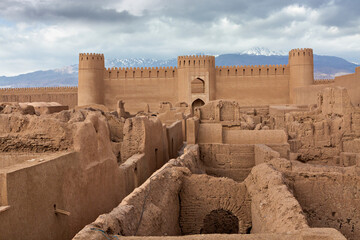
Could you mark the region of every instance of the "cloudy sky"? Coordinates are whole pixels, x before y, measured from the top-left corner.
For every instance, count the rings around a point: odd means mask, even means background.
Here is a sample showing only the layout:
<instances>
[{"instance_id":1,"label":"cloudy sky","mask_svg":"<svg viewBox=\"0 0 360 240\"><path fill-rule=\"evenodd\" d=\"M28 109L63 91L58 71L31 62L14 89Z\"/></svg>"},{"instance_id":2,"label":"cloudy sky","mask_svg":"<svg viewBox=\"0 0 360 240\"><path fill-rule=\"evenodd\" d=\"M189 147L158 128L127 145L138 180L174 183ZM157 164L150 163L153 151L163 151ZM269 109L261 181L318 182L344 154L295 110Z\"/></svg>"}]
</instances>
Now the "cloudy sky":
<instances>
[{"instance_id":1,"label":"cloudy sky","mask_svg":"<svg viewBox=\"0 0 360 240\"><path fill-rule=\"evenodd\" d=\"M288 51L293 48L311 47L316 54L339 56L354 62L360 62L360 1L353 0L224 0L26 0L0 0L0 75L13 75L43 69L57 68L76 63L80 52L89 52L104 53L107 58L117 57L121 58L138 57L167 58L179 55L198 53L208 53L215 54L240 52L255 47L264 47L274 50Z\"/></svg>"}]
</instances>

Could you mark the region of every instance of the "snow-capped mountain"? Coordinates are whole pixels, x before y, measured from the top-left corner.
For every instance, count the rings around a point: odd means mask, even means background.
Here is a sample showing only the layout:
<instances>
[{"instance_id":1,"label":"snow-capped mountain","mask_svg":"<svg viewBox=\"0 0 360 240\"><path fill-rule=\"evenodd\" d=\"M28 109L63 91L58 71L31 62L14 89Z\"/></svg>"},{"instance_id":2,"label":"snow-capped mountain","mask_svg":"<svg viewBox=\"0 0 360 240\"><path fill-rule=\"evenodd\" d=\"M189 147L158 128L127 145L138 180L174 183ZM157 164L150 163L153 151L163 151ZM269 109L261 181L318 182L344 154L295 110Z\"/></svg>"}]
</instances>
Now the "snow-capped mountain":
<instances>
[{"instance_id":1,"label":"snow-capped mountain","mask_svg":"<svg viewBox=\"0 0 360 240\"><path fill-rule=\"evenodd\" d=\"M107 68L116 67L149 67L170 66L176 66L177 62L176 58L161 60L162 59L142 58L129 58L125 59L113 58L114 59L105 60L105 65Z\"/></svg>"},{"instance_id":2,"label":"snow-capped mountain","mask_svg":"<svg viewBox=\"0 0 360 240\"><path fill-rule=\"evenodd\" d=\"M261 47L255 47L248 50L241 52L241 54L254 55L260 56L258 55L265 56L283 56L288 54L288 52L282 51L277 51L271 50L267 48Z\"/></svg>"},{"instance_id":3,"label":"snow-capped mountain","mask_svg":"<svg viewBox=\"0 0 360 240\"><path fill-rule=\"evenodd\" d=\"M77 86L78 82L78 63L61 68L52 70L34 72L11 77L0 77L0 88L29 87L41 87L64 86ZM249 65L261 65L288 64L288 57L286 52L269 50L269 49L259 47L238 53L216 55L216 66ZM333 78L336 76L354 72L354 69L359 65L347 61L341 58L332 56L322 56L314 54L314 75L315 79L328 79ZM144 67L177 66L177 58L163 59L139 58L128 58L126 59L115 58L111 59L106 59L105 65L107 68L116 67Z\"/></svg>"}]
</instances>

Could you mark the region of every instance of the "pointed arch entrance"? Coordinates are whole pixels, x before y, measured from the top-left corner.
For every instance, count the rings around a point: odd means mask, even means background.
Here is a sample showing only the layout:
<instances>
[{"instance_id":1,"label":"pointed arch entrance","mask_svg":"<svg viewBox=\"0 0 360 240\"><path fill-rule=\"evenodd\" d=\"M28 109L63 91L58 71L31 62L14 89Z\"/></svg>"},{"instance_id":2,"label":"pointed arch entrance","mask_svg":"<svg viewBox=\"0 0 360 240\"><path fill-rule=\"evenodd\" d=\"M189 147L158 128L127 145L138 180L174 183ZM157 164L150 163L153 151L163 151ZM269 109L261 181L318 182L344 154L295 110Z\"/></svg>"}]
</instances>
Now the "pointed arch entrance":
<instances>
[{"instance_id":1,"label":"pointed arch entrance","mask_svg":"<svg viewBox=\"0 0 360 240\"><path fill-rule=\"evenodd\" d=\"M204 105L205 105L204 101L198 98L197 100L196 98L195 102L194 100L191 106L192 108L192 112L194 115L194 110L196 107L200 107Z\"/></svg>"}]
</instances>

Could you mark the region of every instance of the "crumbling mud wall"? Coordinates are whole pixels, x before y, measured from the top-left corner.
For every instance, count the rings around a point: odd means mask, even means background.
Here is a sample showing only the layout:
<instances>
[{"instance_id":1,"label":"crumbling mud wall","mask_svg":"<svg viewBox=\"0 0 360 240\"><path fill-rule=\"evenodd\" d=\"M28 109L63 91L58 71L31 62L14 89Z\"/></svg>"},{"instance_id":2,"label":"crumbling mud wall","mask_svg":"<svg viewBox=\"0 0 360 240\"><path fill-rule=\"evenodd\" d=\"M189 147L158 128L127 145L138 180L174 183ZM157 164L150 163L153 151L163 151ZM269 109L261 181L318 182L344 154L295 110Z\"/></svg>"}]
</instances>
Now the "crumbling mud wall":
<instances>
[{"instance_id":1,"label":"crumbling mud wall","mask_svg":"<svg viewBox=\"0 0 360 240\"><path fill-rule=\"evenodd\" d=\"M346 89L337 87L339 88L327 88L319 95L318 102L318 108L308 112L301 112L287 113L284 125L279 125L275 127L285 129L289 136L289 142L293 153L293 158L305 162L309 161L332 164L339 164L339 156L340 152L344 151L344 145L348 142L360 137L360 109L352 105Z\"/></svg>"},{"instance_id":2,"label":"crumbling mud wall","mask_svg":"<svg viewBox=\"0 0 360 240\"><path fill-rule=\"evenodd\" d=\"M166 127L166 132L168 143L168 150L169 158L175 158L179 155L178 152L183 145L184 140L183 137L183 125L182 121L177 121L175 122L169 126Z\"/></svg>"},{"instance_id":3,"label":"crumbling mud wall","mask_svg":"<svg viewBox=\"0 0 360 240\"><path fill-rule=\"evenodd\" d=\"M104 211L108 211L120 201L125 195L123 183L117 167L116 159L112 151L110 142L109 129L105 118L100 112L83 110L79 111L72 110L48 115L27 114L16 106L5 107L0 115L1 128L2 150L12 154L21 153L19 154L29 153L30 159L10 165L5 168L0 169L3 181L1 185L1 206L4 211L0 211L0 239L21 239L24 235L28 239L69 239L82 227Z\"/></svg>"},{"instance_id":4,"label":"crumbling mud wall","mask_svg":"<svg viewBox=\"0 0 360 240\"><path fill-rule=\"evenodd\" d=\"M284 180L282 173L278 171L270 164L260 164L253 168L249 177L245 180L245 184L248 190L251 200L252 226L251 233L264 233L269 232L276 233L296 231L309 228L307 221L300 205L289 189ZM277 165L283 165L281 159L275 159L272 161L278 161Z\"/></svg>"},{"instance_id":5,"label":"crumbling mud wall","mask_svg":"<svg viewBox=\"0 0 360 240\"><path fill-rule=\"evenodd\" d=\"M138 236L146 236L151 235L155 236L172 235L180 235L181 231L178 220L180 211L179 193L181 188L184 176L193 173L202 173L203 171L201 163L198 159L198 150L197 146L192 146L185 149L185 154L178 158L171 160L158 170L143 184L123 200L118 207L114 208L110 213L101 215L92 223L88 225L75 236L74 239L97 239L103 234L95 229L102 230L109 234L129 236L135 235Z\"/></svg>"},{"instance_id":6,"label":"crumbling mud wall","mask_svg":"<svg viewBox=\"0 0 360 240\"><path fill-rule=\"evenodd\" d=\"M255 163L254 149L254 145L247 145L225 144L199 144L200 152L200 158L203 162L206 170L206 173L212 176L223 177L227 177L232 179L236 181L243 181L247 177Z\"/></svg>"},{"instance_id":7,"label":"crumbling mud wall","mask_svg":"<svg viewBox=\"0 0 360 240\"><path fill-rule=\"evenodd\" d=\"M355 166L347 168L337 167L324 167L310 168L303 164L297 164L298 166L291 173L287 173L287 178L291 181L294 195L299 202L304 212L308 222L311 227L323 227L334 228L340 231L347 239L354 240L360 238L360 214L358 210L360 207L360 203L358 199L360 192L359 186L360 180L358 175L354 173Z\"/></svg>"},{"instance_id":8,"label":"crumbling mud wall","mask_svg":"<svg viewBox=\"0 0 360 240\"><path fill-rule=\"evenodd\" d=\"M206 175L194 175L184 177L182 187L180 193L181 207L179 224L180 223L182 235L197 234L226 233L230 234L239 233L243 234L250 233L251 227L251 212L250 205L251 201L244 183L239 183L227 178L219 178Z\"/></svg>"},{"instance_id":9,"label":"crumbling mud wall","mask_svg":"<svg viewBox=\"0 0 360 240\"><path fill-rule=\"evenodd\" d=\"M291 162L285 159L275 158L266 163L260 164L254 168L248 178L242 184L226 178L218 178L205 175L203 166L200 160L197 145L185 147L185 154L178 158L171 160L155 173L141 186L124 199L122 203L111 212L100 216L92 223L88 225L77 234L74 239L100 239L105 236L109 238L142 239L175 239L168 235L175 235L201 233L230 233L250 233L252 234L193 235L180 237L184 239L196 239L200 236L207 239L264 239L333 240L346 240L336 229L318 229L310 228L302 208L288 187L290 181L284 176L284 172L292 170ZM164 189L163 185L170 186Z\"/></svg>"},{"instance_id":10,"label":"crumbling mud wall","mask_svg":"<svg viewBox=\"0 0 360 240\"><path fill-rule=\"evenodd\" d=\"M289 150L289 146L286 142L285 144L271 144L267 145L261 144L199 144L200 154L200 159L204 164L206 171L206 173L212 176L223 177L227 177L237 181L243 181L249 174L254 166L260 163L267 162L273 158L278 157L288 157Z\"/></svg>"},{"instance_id":11,"label":"crumbling mud wall","mask_svg":"<svg viewBox=\"0 0 360 240\"><path fill-rule=\"evenodd\" d=\"M139 117L130 118L126 120L123 130L124 135L121 145L121 160L120 169L126 177L127 187L127 195L135 188L141 185L150 175L164 164L169 158L169 148L167 135L173 136L173 131L176 131L179 126L180 138L182 138L181 131L182 133L181 124L166 128L157 118L153 117L137 116ZM177 149L180 142L176 140L173 146Z\"/></svg>"},{"instance_id":12,"label":"crumbling mud wall","mask_svg":"<svg viewBox=\"0 0 360 240\"><path fill-rule=\"evenodd\" d=\"M37 114L32 106L24 104L2 104L0 108L0 136L1 148L0 160L6 159L6 164L0 170L0 228L0 239L18 239L25 235L30 239L69 239L85 225L94 220L99 214L110 211L114 207L129 193L143 182L157 169L168 160L168 151L166 129L159 120L146 117L139 117L130 120L117 117L116 113L108 113L92 108L62 111L54 114ZM127 154L132 155L123 164L118 160ZM14 154L18 157L9 161Z\"/></svg>"}]
</instances>

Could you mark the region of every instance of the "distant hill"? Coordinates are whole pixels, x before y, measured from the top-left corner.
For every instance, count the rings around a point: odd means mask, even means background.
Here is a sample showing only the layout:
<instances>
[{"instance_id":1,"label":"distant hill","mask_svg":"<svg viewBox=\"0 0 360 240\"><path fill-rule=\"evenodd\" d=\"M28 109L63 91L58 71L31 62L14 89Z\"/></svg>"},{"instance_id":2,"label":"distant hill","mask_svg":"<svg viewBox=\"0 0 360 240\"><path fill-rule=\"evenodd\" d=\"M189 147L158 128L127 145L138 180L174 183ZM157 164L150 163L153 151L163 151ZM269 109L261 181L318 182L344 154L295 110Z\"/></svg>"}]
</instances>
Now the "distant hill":
<instances>
[{"instance_id":1,"label":"distant hill","mask_svg":"<svg viewBox=\"0 0 360 240\"><path fill-rule=\"evenodd\" d=\"M24 87L42 87L65 86L77 86L78 78L78 65L77 64L58 69L43 71L38 71L11 77L0 77L0 88L9 87L7 88ZM249 65L263 65L288 64L288 55L282 55L285 53L278 53L262 48L257 48L237 54L224 54L216 56L216 66ZM333 78L336 76L355 72L354 71L355 67L359 66L344 59L333 56L328 56L314 55L314 73L315 79ZM105 67L148 67L171 66L177 66L177 59L175 58L164 60L140 58L120 59L112 59L106 60Z\"/></svg>"}]
</instances>

